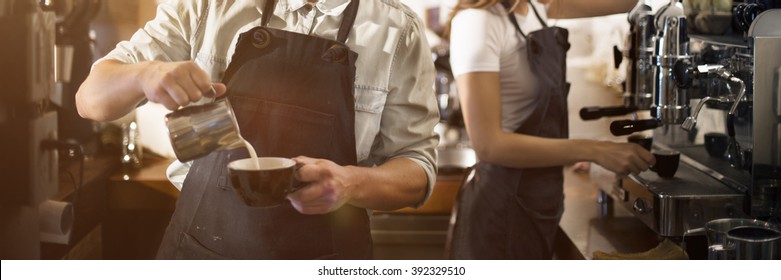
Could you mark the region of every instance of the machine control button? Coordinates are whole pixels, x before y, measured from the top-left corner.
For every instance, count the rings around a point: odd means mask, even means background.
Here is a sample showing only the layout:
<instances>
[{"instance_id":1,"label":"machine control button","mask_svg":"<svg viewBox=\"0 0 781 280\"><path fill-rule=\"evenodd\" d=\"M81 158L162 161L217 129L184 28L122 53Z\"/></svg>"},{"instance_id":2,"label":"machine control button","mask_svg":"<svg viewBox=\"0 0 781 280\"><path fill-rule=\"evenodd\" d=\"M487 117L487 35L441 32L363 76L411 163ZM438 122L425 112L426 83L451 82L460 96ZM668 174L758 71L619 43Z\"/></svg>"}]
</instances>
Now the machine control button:
<instances>
[{"instance_id":1,"label":"machine control button","mask_svg":"<svg viewBox=\"0 0 781 280\"><path fill-rule=\"evenodd\" d=\"M652 210L652 206L645 199L641 198L638 198L634 200L633 205L633 210L638 213L643 214L650 212Z\"/></svg>"}]
</instances>

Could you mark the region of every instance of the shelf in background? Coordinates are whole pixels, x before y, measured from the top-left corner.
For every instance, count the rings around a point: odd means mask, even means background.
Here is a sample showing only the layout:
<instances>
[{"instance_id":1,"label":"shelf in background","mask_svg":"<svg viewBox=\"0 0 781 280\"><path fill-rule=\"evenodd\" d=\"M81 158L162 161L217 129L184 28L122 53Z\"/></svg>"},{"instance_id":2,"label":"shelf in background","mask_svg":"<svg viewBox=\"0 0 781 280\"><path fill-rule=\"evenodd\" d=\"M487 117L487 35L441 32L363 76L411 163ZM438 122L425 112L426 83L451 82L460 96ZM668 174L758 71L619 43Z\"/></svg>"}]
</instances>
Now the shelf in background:
<instances>
[{"instance_id":1,"label":"shelf in background","mask_svg":"<svg viewBox=\"0 0 781 280\"><path fill-rule=\"evenodd\" d=\"M748 48L748 42L745 41L742 34L737 34L732 33L724 35L713 35L691 34L689 37L692 39L700 40L707 43L713 44L733 47Z\"/></svg>"}]
</instances>

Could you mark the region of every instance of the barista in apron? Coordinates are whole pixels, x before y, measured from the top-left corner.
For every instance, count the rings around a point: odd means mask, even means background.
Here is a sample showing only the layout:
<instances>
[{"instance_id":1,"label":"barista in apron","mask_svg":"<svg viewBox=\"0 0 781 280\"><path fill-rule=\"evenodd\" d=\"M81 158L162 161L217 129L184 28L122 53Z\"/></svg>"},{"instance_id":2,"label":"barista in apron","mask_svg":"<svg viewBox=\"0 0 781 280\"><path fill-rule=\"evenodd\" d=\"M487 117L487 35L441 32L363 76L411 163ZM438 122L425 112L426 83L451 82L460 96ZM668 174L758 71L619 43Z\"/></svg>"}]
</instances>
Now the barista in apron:
<instances>
[{"instance_id":1,"label":"barista in apron","mask_svg":"<svg viewBox=\"0 0 781 280\"><path fill-rule=\"evenodd\" d=\"M259 156L293 157L303 155L310 157L328 159L340 165L356 165L353 94L357 54L349 49L345 41L352 27L358 7L358 0L352 0L346 9L336 41L312 36L267 28L277 1L267 1L263 9L261 25L240 35L235 53L223 79L243 137L254 146ZM158 258L176 259L366 259L372 256L367 210L346 204L336 211L322 215L302 215L287 202L280 205L268 207L248 207L231 188L226 166L229 161L249 157L245 149L214 153L195 161L188 174L174 213L158 253Z\"/></svg>"},{"instance_id":2,"label":"barista in apron","mask_svg":"<svg viewBox=\"0 0 781 280\"><path fill-rule=\"evenodd\" d=\"M538 168L512 168L484 162L478 162L474 179L467 184L460 195L460 206L453 247L453 257L461 259L551 259L553 250L553 242L563 209L563 179L562 166ZM569 85L566 81L566 53L569 47L567 30L559 27L548 27L533 5L529 5L542 25L542 29L526 34L521 29L514 15L509 13L509 18L517 31L526 41L528 58L531 70L537 80L538 99L535 111L513 132L549 138L568 138L567 101ZM502 2L506 9L510 9L509 3Z\"/></svg>"},{"instance_id":3,"label":"barista in apron","mask_svg":"<svg viewBox=\"0 0 781 280\"><path fill-rule=\"evenodd\" d=\"M532 1L510 1L502 0L484 1L460 0L457 9L476 9L454 20L459 34L451 38L451 59L458 86L470 139L481 157L472 180L462 189L459 198L458 216L453 232L451 257L470 259L550 259L553 255L553 244L563 209L563 182L562 165L585 161L592 161L618 174L640 173L655 161L653 156L639 145L582 139L568 140L567 99L569 88L565 75L565 56L569 47L567 30L556 27L548 27ZM570 18L602 15L627 11L633 4L626 1L569 0L564 5L563 1L538 0L536 4L548 4L548 16ZM523 10L524 6L512 7L511 2L530 7L540 24L540 30L525 35L513 14ZM513 37L517 32L525 41L525 48L519 48ZM473 36L484 36L484 43L475 43ZM532 111L526 118L516 112L523 110ZM510 10L508 23L503 15ZM512 88L519 83L527 88ZM496 2L501 2L505 8L497 7Z\"/></svg>"}]
</instances>

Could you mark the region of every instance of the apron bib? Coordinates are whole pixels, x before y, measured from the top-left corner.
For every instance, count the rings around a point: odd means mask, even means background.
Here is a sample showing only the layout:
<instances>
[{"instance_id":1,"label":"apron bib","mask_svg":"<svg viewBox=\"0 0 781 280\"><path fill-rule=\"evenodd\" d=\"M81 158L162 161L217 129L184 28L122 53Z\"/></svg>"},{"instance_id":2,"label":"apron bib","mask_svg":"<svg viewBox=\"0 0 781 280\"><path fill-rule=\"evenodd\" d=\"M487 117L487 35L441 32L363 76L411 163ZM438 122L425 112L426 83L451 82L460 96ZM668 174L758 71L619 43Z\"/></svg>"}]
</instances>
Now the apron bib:
<instances>
[{"instance_id":1,"label":"apron bib","mask_svg":"<svg viewBox=\"0 0 781 280\"><path fill-rule=\"evenodd\" d=\"M462 259L552 259L553 244L563 209L563 175L561 166L540 168L511 168L479 161L474 178L461 190L459 214L454 231L453 258ZM526 34L521 30L512 12L508 17L519 33L527 42L527 55L531 70L538 82L538 97L536 110L513 132L550 138L568 138L567 99L569 85L566 81L566 52L569 48L568 30L557 27L548 27L539 15L534 5L530 4L543 29ZM508 3L504 2L505 8L510 9Z\"/></svg>"},{"instance_id":2,"label":"apron bib","mask_svg":"<svg viewBox=\"0 0 781 280\"><path fill-rule=\"evenodd\" d=\"M356 54L344 43L354 22L359 0L352 0L345 11L336 41L267 27L277 1L269 0L263 8L261 25L241 34L234 54L223 79L243 137L254 146L259 156L286 157L304 156L327 159L341 165L357 165L354 126L354 86ZM281 205L266 207L251 207L244 204L231 185L226 165L231 161L249 157L245 148L211 154L194 162L185 180L180 197L158 253L158 258L169 259L365 259L373 256L367 210L347 205L327 215L306 215L298 213L287 200Z\"/></svg>"}]
</instances>

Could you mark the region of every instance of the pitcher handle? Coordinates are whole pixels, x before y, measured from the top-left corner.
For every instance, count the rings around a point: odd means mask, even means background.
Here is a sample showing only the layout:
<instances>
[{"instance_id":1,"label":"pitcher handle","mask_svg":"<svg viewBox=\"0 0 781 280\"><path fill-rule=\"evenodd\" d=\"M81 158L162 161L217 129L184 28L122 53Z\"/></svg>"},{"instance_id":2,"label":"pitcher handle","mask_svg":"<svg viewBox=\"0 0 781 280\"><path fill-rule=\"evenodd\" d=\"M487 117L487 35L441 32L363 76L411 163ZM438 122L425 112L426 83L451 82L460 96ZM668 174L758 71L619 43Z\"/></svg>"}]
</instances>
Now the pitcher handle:
<instances>
[{"instance_id":1,"label":"pitcher handle","mask_svg":"<svg viewBox=\"0 0 781 280\"><path fill-rule=\"evenodd\" d=\"M699 228L690 229L684 232L683 235L684 239L686 236L693 235L701 235L705 233L705 228L703 227Z\"/></svg>"},{"instance_id":2,"label":"pitcher handle","mask_svg":"<svg viewBox=\"0 0 781 280\"><path fill-rule=\"evenodd\" d=\"M698 235L704 235L705 233L705 228L703 227L699 227L701 228L697 228L686 230L683 234L681 240L681 247L684 252L686 252L687 248L686 247L686 238L687 236Z\"/></svg>"}]
</instances>

